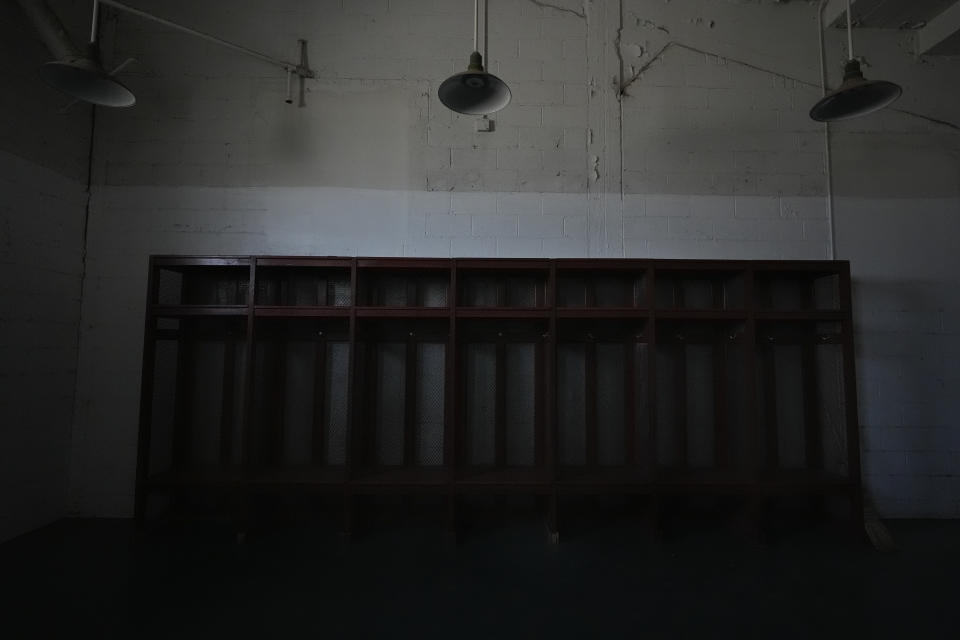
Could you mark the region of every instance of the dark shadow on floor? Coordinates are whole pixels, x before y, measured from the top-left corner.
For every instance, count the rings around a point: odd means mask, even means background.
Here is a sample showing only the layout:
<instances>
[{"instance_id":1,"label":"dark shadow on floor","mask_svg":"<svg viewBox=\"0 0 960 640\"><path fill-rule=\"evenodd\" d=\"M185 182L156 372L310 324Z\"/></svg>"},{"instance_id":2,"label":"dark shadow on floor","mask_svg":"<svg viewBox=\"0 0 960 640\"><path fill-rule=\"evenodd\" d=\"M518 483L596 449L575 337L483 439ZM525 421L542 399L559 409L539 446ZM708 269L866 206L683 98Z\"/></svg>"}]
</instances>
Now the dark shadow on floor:
<instances>
[{"instance_id":1,"label":"dark shadow on floor","mask_svg":"<svg viewBox=\"0 0 960 640\"><path fill-rule=\"evenodd\" d=\"M0 545L0 608L5 638L503 638L680 638L684 637L781 638L861 637L866 638L955 638L960 600L960 521L896 521L888 523L901 551L884 555L832 528L812 528L762 544L732 528L685 529L685 534L658 540L642 522L621 518L582 523L551 547L540 519L519 517L502 520L498 526L475 526L455 545L436 526L415 520L372 531L344 545L333 526L321 523L274 526L251 531L241 545L231 528L219 525L168 525L137 534L129 520L67 520Z\"/></svg>"}]
</instances>

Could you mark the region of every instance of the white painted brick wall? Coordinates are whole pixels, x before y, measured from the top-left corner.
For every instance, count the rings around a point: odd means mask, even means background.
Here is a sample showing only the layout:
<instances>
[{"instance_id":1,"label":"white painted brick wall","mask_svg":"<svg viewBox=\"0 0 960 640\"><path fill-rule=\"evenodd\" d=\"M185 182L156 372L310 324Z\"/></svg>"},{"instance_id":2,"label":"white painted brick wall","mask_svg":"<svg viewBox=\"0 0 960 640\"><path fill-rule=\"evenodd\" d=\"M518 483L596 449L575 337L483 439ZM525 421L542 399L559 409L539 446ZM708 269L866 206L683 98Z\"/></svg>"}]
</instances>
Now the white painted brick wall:
<instances>
[{"instance_id":1,"label":"white painted brick wall","mask_svg":"<svg viewBox=\"0 0 960 640\"><path fill-rule=\"evenodd\" d=\"M960 348L955 295L959 261L949 242L932 241L937 238L954 237L960 230L960 200L954 198L901 200L885 199L841 198L837 204L846 215L838 217L837 244L850 257L857 279L854 291L858 345L858 364L865 481L882 511L904 517L957 517L960 513L960 433L956 421L960 404L952 391L957 381L956 359Z\"/></svg>"},{"instance_id":2,"label":"white painted brick wall","mask_svg":"<svg viewBox=\"0 0 960 640\"><path fill-rule=\"evenodd\" d=\"M518 235L518 218L514 215L485 214L472 216L472 234L475 236L489 236L514 237Z\"/></svg>"},{"instance_id":3,"label":"white painted brick wall","mask_svg":"<svg viewBox=\"0 0 960 640\"><path fill-rule=\"evenodd\" d=\"M25 20L17 3L9 2L0 6L0 35L6 55L0 58L0 75L3 79L3 93L7 98L0 103L0 149L77 180L85 180L87 171L87 151L89 147L90 111L88 107L78 106L64 113L60 110L69 102L68 98L48 87L37 77L36 70L39 65L49 60L49 53L36 37L33 30ZM50 3L74 37L80 37L89 18L89 4L80 0L54 0Z\"/></svg>"},{"instance_id":4,"label":"white painted brick wall","mask_svg":"<svg viewBox=\"0 0 960 640\"><path fill-rule=\"evenodd\" d=\"M0 542L65 515L76 373L77 325L79 321L80 251L85 197L80 183L18 156L0 151L0 352L0 466Z\"/></svg>"},{"instance_id":5,"label":"white painted brick wall","mask_svg":"<svg viewBox=\"0 0 960 640\"><path fill-rule=\"evenodd\" d=\"M66 515L73 405L76 379L80 278L80 256L85 198L81 181L85 184L90 126L90 108L79 106L66 113L58 113L68 99L41 84L34 70L49 57L25 23L16 2L0 4L0 38L6 55L0 57L3 92L9 99L0 101L0 542ZM63 0L52 3L69 28L76 27L76 18L90 10L86 3Z\"/></svg>"},{"instance_id":6,"label":"white painted brick wall","mask_svg":"<svg viewBox=\"0 0 960 640\"><path fill-rule=\"evenodd\" d=\"M720 57L672 47L617 99L611 79L620 69L613 43L620 19L616 4L555 0L567 12L523 0L491 3L489 68L511 84L515 101L495 116L493 133L477 133L474 118L451 114L435 97L441 78L465 67L470 47L470 3L429 0L329 2L242 0L225 17L220 2L142 0L147 9L269 52L293 57L296 37L309 38L312 63L322 77L310 86L305 110L283 104L284 79L272 69L127 16L119 19L115 57L136 56L142 66L127 78L141 99L133 111L102 113L97 143L98 189L90 233L91 283L84 307L72 502L79 513L126 515L131 505L144 269L149 253L287 253L434 256L588 256L760 258L824 258L830 255L823 130L805 114L819 93L815 88ZM834 162L837 193L870 198L857 205L838 201L835 211L841 230L837 257L854 259L859 304L873 325L861 320L861 391L866 453L894 453L870 458L866 477L886 515L957 515L957 489L942 472L952 460L938 453L957 441L956 407L943 399L952 370L943 353L957 353L948 291L956 276L915 270L925 245L948 246L953 229L922 233L906 248L901 228L870 224L869 207L893 206L882 198L897 197L897 213L909 231L908 215L918 207L940 221L958 200L956 142L930 126L887 113L834 133ZM621 52L627 79L671 39L813 83L819 79L813 8L805 3L667 3L651 0L625 0ZM953 86L957 62L919 66L897 48L895 35L871 34L861 45L873 64L907 87L906 107L950 120L960 109L960 97L954 89L925 102L936 86ZM939 434L936 447L916 452L881 430L890 428L907 440ZM839 35L829 33L833 79L842 61ZM909 293L916 284L925 287L919 301ZM890 343L901 345L906 353L886 353ZM910 351L919 345L928 356L922 361ZM271 15L271 30L262 29L262 16Z\"/></svg>"}]
</instances>

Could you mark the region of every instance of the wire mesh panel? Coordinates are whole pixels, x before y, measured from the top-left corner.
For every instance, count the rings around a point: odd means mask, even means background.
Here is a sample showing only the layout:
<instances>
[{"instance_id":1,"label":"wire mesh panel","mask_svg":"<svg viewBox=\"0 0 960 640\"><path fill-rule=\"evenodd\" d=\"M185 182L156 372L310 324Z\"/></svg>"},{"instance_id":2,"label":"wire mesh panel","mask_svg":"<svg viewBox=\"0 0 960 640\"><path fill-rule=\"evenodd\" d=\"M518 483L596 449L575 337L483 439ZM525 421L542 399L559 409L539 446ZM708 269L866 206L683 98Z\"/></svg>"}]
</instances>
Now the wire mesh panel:
<instances>
[{"instance_id":1,"label":"wire mesh panel","mask_svg":"<svg viewBox=\"0 0 960 640\"><path fill-rule=\"evenodd\" d=\"M150 467L151 472L156 473L171 471L173 463L173 443L177 382L177 364L179 345L175 339L161 339L156 342L155 347L152 397Z\"/></svg>"},{"instance_id":2,"label":"wire mesh panel","mask_svg":"<svg viewBox=\"0 0 960 640\"><path fill-rule=\"evenodd\" d=\"M462 278L460 306L473 307L493 307L498 306L499 296L498 279L493 276L474 275L474 276Z\"/></svg>"},{"instance_id":3,"label":"wire mesh panel","mask_svg":"<svg viewBox=\"0 0 960 640\"><path fill-rule=\"evenodd\" d=\"M406 270L362 269L359 275L359 288L360 304L367 306L402 307L418 307L439 308L448 306L449 292L449 272L445 270Z\"/></svg>"},{"instance_id":4,"label":"wire mesh panel","mask_svg":"<svg viewBox=\"0 0 960 640\"><path fill-rule=\"evenodd\" d=\"M505 346L506 365L505 370L506 378L505 382L506 464L510 466L530 466L535 463L536 451L535 426L536 416L536 369L537 347L533 344L509 344Z\"/></svg>"},{"instance_id":5,"label":"wire mesh panel","mask_svg":"<svg viewBox=\"0 0 960 640\"><path fill-rule=\"evenodd\" d=\"M284 283L287 289L281 297L285 304L293 306L305 306L326 305L328 296L328 282L313 278L306 274L290 274ZM343 281L346 282L346 276Z\"/></svg>"},{"instance_id":6,"label":"wire mesh panel","mask_svg":"<svg viewBox=\"0 0 960 640\"><path fill-rule=\"evenodd\" d=\"M211 467L217 465L219 449L219 429L222 407L224 364L224 342L210 337L203 337L195 340L192 346L191 362L193 383L186 391L189 395L190 409L186 417L189 422L189 450L187 454L191 467Z\"/></svg>"},{"instance_id":7,"label":"wire mesh panel","mask_svg":"<svg viewBox=\"0 0 960 640\"><path fill-rule=\"evenodd\" d=\"M631 384L625 387L625 393L632 393L632 401L628 404L632 410L633 424L635 439L633 451L635 462L642 466L648 466L652 464L655 458L655 452L651 450L653 442L651 436L649 404L649 389L651 382L648 377L650 352L649 345L645 343L636 342L628 345L628 349L633 366L633 375L627 379ZM625 428L630 428L630 424L625 424Z\"/></svg>"},{"instance_id":8,"label":"wire mesh panel","mask_svg":"<svg viewBox=\"0 0 960 640\"><path fill-rule=\"evenodd\" d=\"M642 274L619 274L609 273L597 277L594 284L594 304L599 307L642 307L646 305L646 281Z\"/></svg>"},{"instance_id":9,"label":"wire mesh panel","mask_svg":"<svg viewBox=\"0 0 960 640\"><path fill-rule=\"evenodd\" d=\"M285 340L279 347L284 350L282 361L284 369L282 376L284 383L282 391L283 415L282 441L280 445L280 454L278 462L283 465L306 465L312 461L312 442L314 427L315 357L316 341L300 336Z\"/></svg>"},{"instance_id":10,"label":"wire mesh panel","mask_svg":"<svg viewBox=\"0 0 960 640\"><path fill-rule=\"evenodd\" d=\"M680 365L680 360L683 356L682 346L675 344L658 344L656 350L656 416L657 448L656 455L657 465L665 467L676 467L681 461L678 455L679 443L678 422L681 415L675 384Z\"/></svg>"},{"instance_id":11,"label":"wire mesh panel","mask_svg":"<svg viewBox=\"0 0 960 640\"><path fill-rule=\"evenodd\" d=\"M493 465L495 461L496 395L496 345L491 343L471 343L464 346L463 368L465 393L464 409L466 432L465 438L466 460L470 466Z\"/></svg>"},{"instance_id":12,"label":"wire mesh panel","mask_svg":"<svg viewBox=\"0 0 960 640\"><path fill-rule=\"evenodd\" d=\"M721 451L718 465L738 470L750 470L755 466L756 452L756 439L751 415L752 403L747 386L747 353L743 344L730 342L724 345L724 379L725 393L724 408L726 412L726 430L728 445L726 451Z\"/></svg>"},{"instance_id":13,"label":"wire mesh panel","mask_svg":"<svg viewBox=\"0 0 960 640\"><path fill-rule=\"evenodd\" d=\"M583 465L586 461L586 366L585 346L581 344L560 344L557 349L558 457L562 465Z\"/></svg>"},{"instance_id":14,"label":"wire mesh panel","mask_svg":"<svg viewBox=\"0 0 960 640\"><path fill-rule=\"evenodd\" d=\"M446 391L447 321L420 320L408 322L378 319L364 322L361 328L361 341L358 345L360 393L362 407L358 408L361 427L358 440L362 453L360 463L375 471L377 467L435 467L444 465L444 439L446 420Z\"/></svg>"},{"instance_id":15,"label":"wire mesh panel","mask_svg":"<svg viewBox=\"0 0 960 640\"><path fill-rule=\"evenodd\" d=\"M184 273L178 269L157 269L157 298L154 302L161 305L177 305L184 304L183 287Z\"/></svg>"},{"instance_id":16,"label":"wire mesh panel","mask_svg":"<svg viewBox=\"0 0 960 640\"><path fill-rule=\"evenodd\" d=\"M680 322L665 323L658 335L656 411L657 417L657 460L660 465L669 468L719 469L738 468L733 462L748 464L753 451L748 418L749 397L743 376L747 354L742 339L743 323L726 323Z\"/></svg>"},{"instance_id":17,"label":"wire mesh panel","mask_svg":"<svg viewBox=\"0 0 960 640\"><path fill-rule=\"evenodd\" d=\"M516 272L507 274L494 272L464 270L459 274L460 288L459 305L467 307L503 307L526 308L543 307L546 303L546 287L547 275L546 271L532 270L528 272Z\"/></svg>"},{"instance_id":18,"label":"wire mesh panel","mask_svg":"<svg viewBox=\"0 0 960 640\"><path fill-rule=\"evenodd\" d=\"M416 405L415 446L416 464L426 466L443 465L445 376L446 345L442 343L422 343L417 345L416 382Z\"/></svg>"},{"instance_id":19,"label":"wire mesh panel","mask_svg":"<svg viewBox=\"0 0 960 640\"><path fill-rule=\"evenodd\" d=\"M759 276L758 281L758 287L761 293L761 299L767 308L782 310L800 310L812 308L812 304L810 283L804 279L793 277L767 277Z\"/></svg>"},{"instance_id":20,"label":"wire mesh panel","mask_svg":"<svg viewBox=\"0 0 960 640\"><path fill-rule=\"evenodd\" d=\"M586 274L576 273L564 274L558 277L556 291L556 300L557 306L567 308L576 308L588 306L587 297L588 282L590 282Z\"/></svg>"},{"instance_id":21,"label":"wire mesh panel","mask_svg":"<svg viewBox=\"0 0 960 640\"><path fill-rule=\"evenodd\" d=\"M840 308L840 277L838 273L807 273L759 272L757 276L757 299L760 307L766 309L788 311L813 310L836 310Z\"/></svg>"},{"instance_id":22,"label":"wire mesh panel","mask_svg":"<svg viewBox=\"0 0 960 640\"><path fill-rule=\"evenodd\" d=\"M338 341L326 343L325 376L324 424L326 463L332 465L344 465L346 458L346 447L348 420L348 404L350 344Z\"/></svg>"},{"instance_id":23,"label":"wire mesh panel","mask_svg":"<svg viewBox=\"0 0 960 640\"><path fill-rule=\"evenodd\" d=\"M249 266L228 266L224 267L174 267L157 269L157 296L156 303L162 305L243 305L247 303L249 284Z\"/></svg>"},{"instance_id":24,"label":"wire mesh panel","mask_svg":"<svg viewBox=\"0 0 960 640\"><path fill-rule=\"evenodd\" d=\"M776 425L777 443L777 466L782 469L801 469L806 467L805 444L805 426L807 421L802 374L802 348L797 345L777 345L772 348L772 370L765 371L765 375L772 376L775 383L772 390L776 395L774 420Z\"/></svg>"},{"instance_id":25,"label":"wire mesh panel","mask_svg":"<svg viewBox=\"0 0 960 640\"><path fill-rule=\"evenodd\" d=\"M646 280L644 271L639 272L625 270L617 271L564 272L557 277L557 306L565 308L595 307L600 308L631 307L646 307Z\"/></svg>"},{"instance_id":26,"label":"wire mesh panel","mask_svg":"<svg viewBox=\"0 0 960 640\"><path fill-rule=\"evenodd\" d=\"M478 320L472 323L464 323L460 353L461 386L458 393L463 423L457 445L461 461L467 467L528 468L541 463L540 434L542 427L543 384L542 379L544 322Z\"/></svg>"},{"instance_id":27,"label":"wire mesh panel","mask_svg":"<svg viewBox=\"0 0 960 640\"><path fill-rule=\"evenodd\" d=\"M404 401L406 378L406 365L405 360L406 344L397 342L392 343L384 342L378 344L376 348L376 395L374 399L376 410L374 437L374 462L379 465L399 465L403 463L404 447Z\"/></svg>"},{"instance_id":28,"label":"wire mesh panel","mask_svg":"<svg viewBox=\"0 0 960 640\"><path fill-rule=\"evenodd\" d=\"M287 329L284 325L272 323L268 325L261 324L257 329L257 340L254 346L254 425L250 461L258 468L283 466L285 457L284 442L288 422L296 422L300 415L288 415L287 340ZM298 380L290 381L294 387L298 386Z\"/></svg>"},{"instance_id":29,"label":"wire mesh panel","mask_svg":"<svg viewBox=\"0 0 960 640\"><path fill-rule=\"evenodd\" d=\"M545 274L543 275L513 275L505 278L505 305L509 307L535 307L544 305L545 293Z\"/></svg>"},{"instance_id":30,"label":"wire mesh panel","mask_svg":"<svg viewBox=\"0 0 960 640\"><path fill-rule=\"evenodd\" d=\"M370 299L370 303L374 305L391 306L408 306L407 278L397 275L380 275L376 280L369 285L371 290Z\"/></svg>"},{"instance_id":31,"label":"wire mesh panel","mask_svg":"<svg viewBox=\"0 0 960 640\"><path fill-rule=\"evenodd\" d=\"M821 431L822 457L822 464L825 471L846 477L849 473L846 427L847 412L844 373L843 348L842 344L830 344L824 343L816 346L815 362L816 370L817 417Z\"/></svg>"},{"instance_id":32,"label":"wire mesh panel","mask_svg":"<svg viewBox=\"0 0 960 640\"><path fill-rule=\"evenodd\" d=\"M847 467L845 382L843 372L843 347L839 324L830 322L813 325L796 322L772 322L761 325L758 335L757 371L762 383L758 385L758 403L766 466L771 469L794 470L823 470L840 475L846 475Z\"/></svg>"},{"instance_id":33,"label":"wire mesh panel","mask_svg":"<svg viewBox=\"0 0 960 640\"><path fill-rule=\"evenodd\" d=\"M840 278L839 274L831 274L818 277L813 284L813 305L815 309L834 310L839 310L842 305L840 293Z\"/></svg>"},{"instance_id":34,"label":"wire mesh panel","mask_svg":"<svg viewBox=\"0 0 960 640\"><path fill-rule=\"evenodd\" d=\"M656 277L655 296L657 307L663 309L742 309L745 305L745 279L742 272L734 271L729 273L705 272L658 272Z\"/></svg>"},{"instance_id":35,"label":"wire mesh panel","mask_svg":"<svg viewBox=\"0 0 960 640\"><path fill-rule=\"evenodd\" d=\"M626 453L624 446L626 389L625 384L625 353L623 344L613 344L601 343L596 346L597 434L597 463L604 466L621 465L626 462Z\"/></svg>"},{"instance_id":36,"label":"wire mesh panel","mask_svg":"<svg viewBox=\"0 0 960 640\"><path fill-rule=\"evenodd\" d=\"M644 321L634 320L561 319L558 325L557 364L557 406L559 463L575 478L579 467L585 467L588 472L595 467L635 467L648 461L649 431L647 421L647 350Z\"/></svg>"},{"instance_id":37,"label":"wire mesh panel","mask_svg":"<svg viewBox=\"0 0 960 640\"><path fill-rule=\"evenodd\" d=\"M678 282L674 289L675 301L675 306L680 307L696 309L704 309L715 308L718 306L715 301L715 281L706 279L692 278Z\"/></svg>"},{"instance_id":38,"label":"wire mesh panel","mask_svg":"<svg viewBox=\"0 0 960 640\"><path fill-rule=\"evenodd\" d=\"M305 267L301 268L279 267L259 267L257 271L256 303L260 305L304 306L349 306L351 302L351 292L350 271L346 268L333 268Z\"/></svg>"},{"instance_id":39,"label":"wire mesh panel","mask_svg":"<svg viewBox=\"0 0 960 640\"><path fill-rule=\"evenodd\" d=\"M619 307L636 306L637 302L643 302L642 289L631 279L610 275L596 278L594 284L594 304L599 307Z\"/></svg>"},{"instance_id":40,"label":"wire mesh panel","mask_svg":"<svg viewBox=\"0 0 960 640\"><path fill-rule=\"evenodd\" d=\"M714 349L712 345L698 345L687 345L682 356L685 360L684 365L686 394L686 424L681 427L685 429L687 456L686 464L695 468L706 468L714 465L715 410L714 399Z\"/></svg>"},{"instance_id":41,"label":"wire mesh panel","mask_svg":"<svg viewBox=\"0 0 960 640\"><path fill-rule=\"evenodd\" d=\"M154 361L150 468L152 473L175 470L180 471L210 469L239 464L241 456L245 347L243 322L238 320L208 319L158 319Z\"/></svg>"},{"instance_id":42,"label":"wire mesh panel","mask_svg":"<svg viewBox=\"0 0 960 640\"><path fill-rule=\"evenodd\" d=\"M448 297L449 277L445 272L440 274L433 274L419 278L417 284L416 306L420 306L439 308L448 306Z\"/></svg>"},{"instance_id":43,"label":"wire mesh panel","mask_svg":"<svg viewBox=\"0 0 960 640\"><path fill-rule=\"evenodd\" d=\"M282 453L278 450L277 435L281 433L284 419L284 404L282 397L285 349L282 342L273 335L261 329L258 334L254 349L254 371L253 424L249 460L255 467L266 467L278 465L282 459Z\"/></svg>"},{"instance_id":44,"label":"wire mesh panel","mask_svg":"<svg viewBox=\"0 0 960 640\"><path fill-rule=\"evenodd\" d=\"M281 469L302 466L343 465L345 460L346 414L349 374L349 344L345 339L348 325L345 320L318 320L309 318L260 320L257 326L257 341L255 345L254 441L257 445L251 457L255 466Z\"/></svg>"},{"instance_id":45,"label":"wire mesh panel","mask_svg":"<svg viewBox=\"0 0 960 640\"><path fill-rule=\"evenodd\" d=\"M253 382L252 417L253 423L251 431L249 458L250 463L256 466L262 466L274 463L274 456L268 434L275 424L277 412L275 408L276 403L269 384L276 367L276 350L269 348L261 334L253 346Z\"/></svg>"}]
</instances>

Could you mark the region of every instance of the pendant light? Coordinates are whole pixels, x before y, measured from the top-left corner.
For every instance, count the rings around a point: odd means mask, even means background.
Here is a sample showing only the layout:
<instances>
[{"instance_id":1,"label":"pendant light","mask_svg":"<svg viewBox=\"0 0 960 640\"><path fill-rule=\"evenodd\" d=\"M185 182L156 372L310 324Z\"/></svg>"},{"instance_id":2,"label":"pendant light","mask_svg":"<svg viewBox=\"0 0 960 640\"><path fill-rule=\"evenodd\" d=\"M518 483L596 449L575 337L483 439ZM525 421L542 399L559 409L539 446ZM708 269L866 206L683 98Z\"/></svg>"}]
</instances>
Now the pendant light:
<instances>
[{"instance_id":1,"label":"pendant light","mask_svg":"<svg viewBox=\"0 0 960 640\"><path fill-rule=\"evenodd\" d=\"M234 43L162 18L114 0L94 0L91 32L87 53L82 53L71 43L59 21L43 0L18 0L57 59L42 66L39 72L42 79L52 86L80 100L97 105L113 107L129 107L136 103L135 94L113 77L129 62L129 60L109 74L102 68L97 51L99 5L103 4L155 22L282 68L287 74L287 102L292 103L290 83L293 74L300 78L300 106L304 106L304 78L315 78L315 72L309 68L307 60L307 44L305 40L298 40L301 54L299 64L278 59Z\"/></svg>"},{"instance_id":2,"label":"pendant light","mask_svg":"<svg viewBox=\"0 0 960 640\"><path fill-rule=\"evenodd\" d=\"M38 73L47 84L79 100L100 106L113 107L131 107L137 102L134 94L125 86L104 70L96 58L95 48L91 47L87 56L49 62L41 66Z\"/></svg>"},{"instance_id":3,"label":"pendant light","mask_svg":"<svg viewBox=\"0 0 960 640\"><path fill-rule=\"evenodd\" d=\"M90 37L86 50L82 50L73 43L59 19L44 0L18 0L25 15L34 25L40 37L57 59L41 66L38 73L46 83L76 98L93 104L114 107L130 107L136 102L133 93L113 77L119 68L112 73L105 72L100 62L97 44L97 25L99 4L95 1L93 5L93 17Z\"/></svg>"},{"instance_id":4,"label":"pendant light","mask_svg":"<svg viewBox=\"0 0 960 640\"><path fill-rule=\"evenodd\" d=\"M483 115L493 113L502 109L508 105L511 99L511 92L508 86L496 76L485 71L483 64L483 57L479 51L479 0L474 0L474 50L471 54L468 69L463 72L457 73L445 80L438 89L438 97L444 105L455 112L471 115ZM485 0L483 4L484 22L484 38L486 41L487 25L487 6Z\"/></svg>"},{"instance_id":5,"label":"pendant light","mask_svg":"<svg viewBox=\"0 0 960 640\"><path fill-rule=\"evenodd\" d=\"M902 88L897 84L886 81L869 81L864 78L859 62L854 57L853 47L851 1L847 0L847 28L849 59L845 66L843 82L838 88L827 93L810 111L810 116L814 121L831 122L845 120L869 114L889 106L901 96Z\"/></svg>"}]
</instances>

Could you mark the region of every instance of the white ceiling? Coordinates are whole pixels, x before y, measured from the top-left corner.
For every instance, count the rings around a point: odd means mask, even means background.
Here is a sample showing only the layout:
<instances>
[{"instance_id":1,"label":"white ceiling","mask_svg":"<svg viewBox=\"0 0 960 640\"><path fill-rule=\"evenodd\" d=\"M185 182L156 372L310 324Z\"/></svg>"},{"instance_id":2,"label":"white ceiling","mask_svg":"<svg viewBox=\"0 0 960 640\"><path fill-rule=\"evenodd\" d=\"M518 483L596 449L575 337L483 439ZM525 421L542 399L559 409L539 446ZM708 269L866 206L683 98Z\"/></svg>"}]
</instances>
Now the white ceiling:
<instances>
[{"instance_id":1,"label":"white ceiling","mask_svg":"<svg viewBox=\"0 0 960 640\"><path fill-rule=\"evenodd\" d=\"M852 0L853 25L859 28L902 29L917 30L919 34L920 52L931 55L960 55L960 2L956 0ZM846 28L845 0L832 0L828 9L832 27Z\"/></svg>"},{"instance_id":2,"label":"white ceiling","mask_svg":"<svg viewBox=\"0 0 960 640\"><path fill-rule=\"evenodd\" d=\"M931 21L956 2L956 0L855 0L852 10L855 27L874 28L901 29L921 28ZM846 27L846 15L841 15L837 20L835 26Z\"/></svg>"},{"instance_id":3,"label":"white ceiling","mask_svg":"<svg viewBox=\"0 0 960 640\"><path fill-rule=\"evenodd\" d=\"M960 30L956 30L949 36L927 51L928 55L960 56Z\"/></svg>"}]
</instances>

